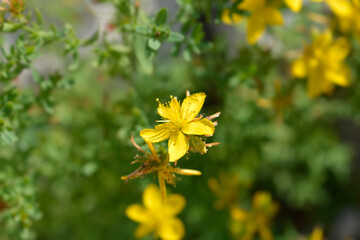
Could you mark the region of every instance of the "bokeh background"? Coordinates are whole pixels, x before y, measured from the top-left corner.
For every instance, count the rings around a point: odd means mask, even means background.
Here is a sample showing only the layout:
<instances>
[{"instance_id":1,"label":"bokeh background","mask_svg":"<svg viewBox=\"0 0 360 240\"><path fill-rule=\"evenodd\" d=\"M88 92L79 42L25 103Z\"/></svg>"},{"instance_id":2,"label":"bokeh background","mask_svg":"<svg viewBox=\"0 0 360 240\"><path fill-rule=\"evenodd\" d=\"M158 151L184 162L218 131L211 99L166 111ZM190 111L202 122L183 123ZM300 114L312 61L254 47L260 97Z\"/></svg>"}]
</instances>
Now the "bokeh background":
<instances>
[{"instance_id":1,"label":"bokeh background","mask_svg":"<svg viewBox=\"0 0 360 240\"><path fill-rule=\"evenodd\" d=\"M268 192L279 207L277 212L268 224L274 239L307 239L316 226L323 230L325 239L360 239L359 148L360 133L359 42L353 33L342 33L337 27L337 17L325 2L304 1L302 10L296 13L283 4L276 5L285 19L282 26L270 26L256 44L251 45L246 42L246 21L233 25L227 25L222 22L222 11L232 5L231 1L153 0L136 1L26 0L24 14L33 13L29 21L37 22L36 11L44 18L41 26L30 26L36 34L35 38L22 26L11 32L0 32L1 44L7 53L19 40L36 49L25 64L14 70L21 57L12 61L1 56L1 71L14 72L14 76L3 77L1 84L1 118L5 121L6 133L1 132L0 159L0 240L33 239L81 239L88 240L132 239L137 224L126 217L125 210L130 204L141 203L143 190L151 183L157 183L157 177L150 175L125 182L119 178L136 169L137 165L130 165L137 152L130 140L132 135L141 147L147 148L138 133L143 129L153 127L158 117L156 97L165 103L171 94L183 100L186 91L206 93L207 97L202 112L208 115L221 111L215 133L207 142L221 142L203 155L191 153L178 162L181 167L200 170L203 174L195 177L181 176L176 185L168 187L168 192L181 193L188 203L180 216L186 228L185 239L209 240L244 239L236 234L236 219L232 218L230 206L235 206L250 212L253 195L260 191ZM310 99L306 91L306 79L295 78L291 71L291 63L299 57L307 44L311 44L315 27L321 31L330 28L335 38L341 36L348 39L352 49L345 60L351 71L352 84L348 88L336 87L333 93ZM137 26L153 24L154 15L164 6L168 12L168 26L175 32L181 32L186 38L175 43L163 42L159 50L148 50L147 37L130 30ZM58 37L47 41L46 37L53 25L60 32ZM143 239L154 239L151 234ZM85 44L81 40L92 39ZM22 56L29 54L20 50ZM265 239L256 235L254 239Z\"/></svg>"}]
</instances>

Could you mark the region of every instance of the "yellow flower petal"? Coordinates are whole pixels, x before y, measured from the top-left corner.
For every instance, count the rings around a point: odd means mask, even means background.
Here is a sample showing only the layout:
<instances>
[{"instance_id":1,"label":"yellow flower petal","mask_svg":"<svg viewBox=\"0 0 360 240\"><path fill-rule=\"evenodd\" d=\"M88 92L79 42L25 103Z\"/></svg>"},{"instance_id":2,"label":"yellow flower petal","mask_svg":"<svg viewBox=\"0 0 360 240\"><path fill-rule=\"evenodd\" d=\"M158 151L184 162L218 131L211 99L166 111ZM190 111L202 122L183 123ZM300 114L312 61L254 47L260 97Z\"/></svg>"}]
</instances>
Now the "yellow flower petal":
<instances>
[{"instance_id":1,"label":"yellow flower petal","mask_svg":"<svg viewBox=\"0 0 360 240\"><path fill-rule=\"evenodd\" d=\"M221 19L223 23L228 24L230 25L239 23L243 19L242 15L235 13L231 14L231 17L229 14L229 10L224 10L222 14L222 15Z\"/></svg>"},{"instance_id":2,"label":"yellow flower petal","mask_svg":"<svg viewBox=\"0 0 360 240\"><path fill-rule=\"evenodd\" d=\"M154 231L155 227L154 225L146 224L142 224L140 225L139 225L136 229L134 233L134 236L137 238L142 238L147 235L153 231Z\"/></svg>"},{"instance_id":3,"label":"yellow flower petal","mask_svg":"<svg viewBox=\"0 0 360 240\"><path fill-rule=\"evenodd\" d=\"M163 141L169 138L172 133L176 130L175 126L171 123L163 123L165 124L160 124L155 126L155 129L145 129L140 132L140 136L146 141L154 143Z\"/></svg>"},{"instance_id":4,"label":"yellow flower petal","mask_svg":"<svg viewBox=\"0 0 360 240\"><path fill-rule=\"evenodd\" d=\"M165 211L168 216L174 216L181 212L185 206L186 205L186 201L184 197L182 195L178 194L170 194L167 199L167 204L165 207Z\"/></svg>"},{"instance_id":5,"label":"yellow flower petal","mask_svg":"<svg viewBox=\"0 0 360 240\"><path fill-rule=\"evenodd\" d=\"M238 207L232 207L231 210L231 216L233 220L241 222L245 222L248 218L248 213L242 209Z\"/></svg>"},{"instance_id":6,"label":"yellow flower petal","mask_svg":"<svg viewBox=\"0 0 360 240\"><path fill-rule=\"evenodd\" d=\"M272 198L270 194L271 193L261 191L257 191L259 192L256 192L253 198L253 208L259 210L260 210L269 205L270 202L271 204Z\"/></svg>"},{"instance_id":7,"label":"yellow flower petal","mask_svg":"<svg viewBox=\"0 0 360 240\"><path fill-rule=\"evenodd\" d=\"M162 223L159 227L158 234L161 239L166 240L179 240L183 238L185 234L185 230L182 221L177 218L172 218L171 219L167 219L167 220L162 222Z\"/></svg>"},{"instance_id":8,"label":"yellow flower petal","mask_svg":"<svg viewBox=\"0 0 360 240\"><path fill-rule=\"evenodd\" d=\"M285 3L291 10L295 12L299 12L301 10L302 6L302 0L285 0Z\"/></svg>"},{"instance_id":9,"label":"yellow flower petal","mask_svg":"<svg viewBox=\"0 0 360 240\"><path fill-rule=\"evenodd\" d=\"M307 71L306 62L304 57L302 57L298 59L292 64L292 74L296 77L302 78L306 76L307 75Z\"/></svg>"},{"instance_id":10,"label":"yellow flower petal","mask_svg":"<svg viewBox=\"0 0 360 240\"><path fill-rule=\"evenodd\" d=\"M213 135L215 128L212 122L207 119L202 119L199 121L195 121L188 123L183 126L181 130L184 134L191 135Z\"/></svg>"},{"instance_id":11,"label":"yellow flower petal","mask_svg":"<svg viewBox=\"0 0 360 240\"><path fill-rule=\"evenodd\" d=\"M198 114L200 111L204 103L206 95L203 93L196 93L186 97L181 105L181 111L182 119L188 122L192 121Z\"/></svg>"},{"instance_id":12,"label":"yellow flower petal","mask_svg":"<svg viewBox=\"0 0 360 240\"><path fill-rule=\"evenodd\" d=\"M313 49L316 51L323 51L323 47L324 48L328 47L331 43L333 39L333 38L332 34L330 30L327 30L321 34L317 35L314 41L312 48Z\"/></svg>"},{"instance_id":13,"label":"yellow flower petal","mask_svg":"<svg viewBox=\"0 0 360 240\"><path fill-rule=\"evenodd\" d=\"M318 80L315 76L314 78L314 74L311 74L309 78L308 77L307 86L307 93L310 98L316 98L318 96L322 94L321 85L320 87L319 81L325 81L320 78Z\"/></svg>"},{"instance_id":14,"label":"yellow flower petal","mask_svg":"<svg viewBox=\"0 0 360 240\"><path fill-rule=\"evenodd\" d=\"M249 11L253 11L258 9L264 6L265 6L266 0L245 0L239 5L239 9L244 9Z\"/></svg>"},{"instance_id":15,"label":"yellow flower petal","mask_svg":"<svg viewBox=\"0 0 360 240\"><path fill-rule=\"evenodd\" d=\"M282 25L283 23L283 18L281 12L275 8L271 7L266 7L263 11L264 17L267 24L274 25Z\"/></svg>"},{"instance_id":16,"label":"yellow flower petal","mask_svg":"<svg viewBox=\"0 0 360 240\"><path fill-rule=\"evenodd\" d=\"M126 210L126 215L133 220L141 223L135 231L135 237L141 238L153 231L156 237L159 237L163 240L180 240L184 236L185 232L182 222L178 219L174 217L177 214L183 209L186 203L184 197L178 194L169 194L167 204L162 201L158 187L154 184L150 184L144 191L143 198L144 207L137 204L130 205Z\"/></svg>"},{"instance_id":17,"label":"yellow flower petal","mask_svg":"<svg viewBox=\"0 0 360 240\"><path fill-rule=\"evenodd\" d=\"M165 119L174 120L178 121L179 119L180 121L180 105L177 99L173 97L172 98L168 106L159 102L158 110L158 114Z\"/></svg>"},{"instance_id":18,"label":"yellow flower petal","mask_svg":"<svg viewBox=\"0 0 360 240\"><path fill-rule=\"evenodd\" d=\"M158 114L165 119L170 119L172 114L171 109L167 106L166 105L159 102L159 105L157 109Z\"/></svg>"},{"instance_id":19,"label":"yellow flower petal","mask_svg":"<svg viewBox=\"0 0 360 240\"><path fill-rule=\"evenodd\" d=\"M142 223L150 222L152 218L152 217L146 209L142 206L138 204L133 204L127 207L125 212L127 216L128 217L134 221Z\"/></svg>"},{"instance_id":20,"label":"yellow flower petal","mask_svg":"<svg viewBox=\"0 0 360 240\"><path fill-rule=\"evenodd\" d=\"M323 82L322 88L323 90L321 91L325 94L329 94L328 95L332 94L335 87L335 86L332 82L328 81L324 81L326 82Z\"/></svg>"},{"instance_id":21,"label":"yellow flower petal","mask_svg":"<svg viewBox=\"0 0 360 240\"><path fill-rule=\"evenodd\" d=\"M324 74L328 81L330 81L336 84L344 87L349 86L350 82L350 70L349 68L345 66L341 66L340 69L334 70L329 70L325 71L325 74Z\"/></svg>"},{"instance_id":22,"label":"yellow flower petal","mask_svg":"<svg viewBox=\"0 0 360 240\"><path fill-rule=\"evenodd\" d=\"M352 13L352 8L351 3L347 0L326 0L327 3L331 9L336 15L341 17L342 16L350 16Z\"/></svg>"},{"instance_id":23,"label":"yellow flower petal","mask_svg":"<svg viewBox=\"0 0 360 240\"><path fill-rule=\"evenodd\" d=\"M179 130L180 131L176 131L170 136L168 145L169 157L169 161L172 162L173 162L179 159L186 154L189 148L189 143L187 137Z\"/></svg>"},{"instance_id":24,"label":"yellow flower petal","mask_svg":"<svg viewBox=\"0 0 360 240\"><path fill-rule=\"evenodd\" d=\"M143 194L143 201L144 205L148 210L153 211L159 211L164 205L162 201L158 187L154 184L150 184L145 190Z\"/></svg>"},{"instance_id":25,"label":"yellow flower petal","mask_svg":"<svg viewBox=\"0 0 360 240\"><path fill-rule=\"evenodd\" d=\"M266 225L262 225L261 227L260 225L258 231L261 239L264 240L272 240L273 238L272 232L270 230Z\"/></svg>"},{"instance_id":26,"label":"yellow flower petal","mask_svg":"<svg viewBox=\"0 0 360 240\"><path fill-rule=\"evenodd\" d=\"M172 110L172 115L170 119L173 122L181 122L181 121L180 104L178 100L174 97L172 97L172 100L171 100L169 105L171 110Z\"/></svg>"},{"instance_id":27,"label":"yellow flower petal","mask_svg":"<svg viewBox=\"0 0 360 240\"><path fill-rule=\"evenodd\" d=\"M350 45L347 39L343 37L335 40L331 47L329 48L328 52L330 61L338 60L342 60L345 59L348 54L350 50Z\"/></svg>"},{"instance_id":28,"label":"yellow flower petal","mask_svg":"<svg viewBox=\"0 0 360 240\"><path fill-rule=\"evenodd\" d=\"M352 30L353 25L353 21L352 18L348 17L341 17L339 18L338 19L339 27L341 32L346 33L351 32Z\"/></svg>"},{"instance_id":29,"label":"yellow flower petal","mask_svg":"<svg viewBox=\"0 0 360 240\"><path fill-rule=\"evenodd\" d=\"M247 40L249 44L255 44L264 32L265 30L265 23L262 17L263 16L261 16L254 14L248 18L247 33Z\"/></svg>"},{"instance_id":30,"label":"yellow flower petal","mask_svg":"<svg viewBox=\"0 0 360 240\"><path fill-rule=\"evenodd\" d=\"M317 69L315 69L309 76L309 78L307 84L307 91L308 95L310 98L314 98L324 93L326 93L330 94L333 90L334 87L332 83L325 78L324 74L321 70Z\"/></svg>"},{"instance_id":31,"label":"yellow flower petal","mask_svg":"<svg viewBox=\"0 0 360 240\"><path fill-rule=\"evenodd\" d=\"M313 231L310 237L309 236L309 240L323 240L323 230L321 228L317 227L313 230Z\"/></svg>"}]
</instances>

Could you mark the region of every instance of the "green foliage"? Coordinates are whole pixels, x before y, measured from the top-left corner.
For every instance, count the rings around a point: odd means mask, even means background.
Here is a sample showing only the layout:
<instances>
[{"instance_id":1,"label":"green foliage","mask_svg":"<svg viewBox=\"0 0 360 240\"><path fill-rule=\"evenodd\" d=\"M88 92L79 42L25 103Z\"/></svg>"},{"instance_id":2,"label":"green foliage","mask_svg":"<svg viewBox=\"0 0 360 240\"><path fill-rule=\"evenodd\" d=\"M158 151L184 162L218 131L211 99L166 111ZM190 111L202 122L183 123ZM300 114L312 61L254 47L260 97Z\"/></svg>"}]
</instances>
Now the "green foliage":
<instances>
[{"instance_id":1,"label":"green foliage","mask_svg":"<svg viewBox=\"0 0 360 240\"><path fill-rule=\"evenodd\" d=\"M207 97L203 111L207 114L221 111L213 141L222 143L215 148L208 148L207 155L191 154L189 162L185 157L178 162L182 167L201 170L203 176L182 178L170 192L182 193L187 200L187 206L180 216L186 227L186 239L231 239L228 212L212 209L215 198L207 186L208 178L217 178L220 172L236 175L251 187L242 190L241 202L250 207L251 195L258 190L269 191L280 204L281 219L275 218L273 227L276 239L286 236L294 236L321 221L327 229L347 199L356 207L359 198L353 191L358 187L356 174L350 167L356 149L342 138L342 121L351 122L356 129L360 123L359 105L360 101L359 74L359 43L353 40L351 54L346 60L352 71L353 85L349 88L337 88L333 95L310 99L306 95L305 80L290 78L289 50L301 49L305 36L292 25L270 30L274 38L273 45L247 46L243 38L236 39L237 28L221 25L222 10L227 9L245 16L250 14L235 7L243 1L208 1L176 0L176 10L161 6L152 12L145 7L150 1L106 0L89 5L78 1L53 1L60 8L55 10L40 1L32 0L25 3L25 9L14 12L0 12L0 198L0 239L8 240L27 239L131 239L136 225L126 218L124 211L129 204L141 201L141 192L149 183L158 181L155 175L124 184L119 177L133 171L131 163L137 153L129 139L134 135L135 142L146 150L146 145L139 136L141 129L153 127L152 123L157 119L155 98L168 99L170 94L183 99L186 90L206 93ZM113 7L113 17L108 22L83 38L77 37L82 14L97 15L87 9L102 4ZM54 70L43 71L38 65L46 65L43 56L50 53L62 63ZM195 135L189 139L196 152L204 153L204 142ZM295 17L294 24L308 25L304 12ZM332 200L338 188L345 188L343 199ZM295 221L299 211L307 216L306 223ZM261 105L259 99L271 104Z\"/></svg>"}]
</instances>

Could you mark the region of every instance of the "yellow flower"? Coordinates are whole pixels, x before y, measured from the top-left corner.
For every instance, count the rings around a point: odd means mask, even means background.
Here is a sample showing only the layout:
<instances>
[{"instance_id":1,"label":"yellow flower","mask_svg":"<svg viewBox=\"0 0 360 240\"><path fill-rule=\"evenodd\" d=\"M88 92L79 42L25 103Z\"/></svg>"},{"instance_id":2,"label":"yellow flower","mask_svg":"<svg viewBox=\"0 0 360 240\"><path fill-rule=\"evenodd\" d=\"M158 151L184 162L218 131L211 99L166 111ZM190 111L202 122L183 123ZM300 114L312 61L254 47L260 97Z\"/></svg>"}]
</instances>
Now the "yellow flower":
<instances>
[{"instance_id":1,"label":"yellow flower","mask_svg":"<svg viewBox=\"0 0 360 240\"><path fill-rule=\"evenodd\" d=\"M339 16L345 16L350 14L351 10L351 6L349 1L347 0L312 0L310 1L317 2L326 2L330 8L334 13L335 14ZM301 10L302 6L302 0L284 0L285 4L293 11L295 12L299 12Z\"/></svg>"},{"instance_id":2,"label":"yellow flower","mask_svg":"<svg viewBox=\"0 0 360 240\"><path fill-rule=\"evenodd\" d=\"M159 102L158 113L163 119L158 122L165 122L154 127L156 129L145 129L140 132L140 135L145 141L154 143L163 141L169 139L168 143L169 161L172 162L176 161L186 154L189 149L189 141L187 135L202 135L211 136L215 130L214 124L210 120L200 117L196 118L204 103L206 95L203 93L197 93L186 97L181 105L179 101L174 97L173 97L168 105L164 105Z\"/></svg>"},{"instance_id":3,"label":"yellow flower","mask_svg":"<svg viewBox=\"0 0 360 240\"><path fill-rule=\"evenodd\" d=\"M164 240L178 240L182 239L185 233L184 226L180 219L176 218L175 216L182 211L186 203L184 197L178 194L169 194L166 205L162 200L159 191L156 185L152 184L145 189L143 196L143 207L139 204L131 204L126 210L126 215L134 221L140 223L134 234L136 238L141 238L154 231L154 236Z\"/></svg>"},{"instance_id":4,"label":"yellow flower","mask_svg":"<svg viewBox=\"0 0 360 240\"><path fill-rule=\"evenodd\" d=\"M351 12L350 13L346 15L338 16L339 18L339 26L341 31L346 33L353 32L358 40L360 41L360 0L352 0L351 8Z\"/></svg>"},{"instance_id":5,"label":"yellow flower","mask_svg":"<svg viewBox=\"0 0 360 240\"><path fill-rule=\"evenodd\" d=\"M284 0L285 3L291 10L295 12L299 12L301 10L302 6L302 0Z\"/></svg>"},{"instance_id":6,"label":"yellow flower","mask_svg":"<svg viewBox=\"0 0 360 240\"><path fill-rule=\"evenodd\" d=\"M323 240L323 230L321 228L317 227L313 230L313 231L309 238L309 240Z\"/></svg>"},{"instance_id":7,"label":"yellow flower","mask_svg":"<svg viewBox=\"0 0 360 240\"><path fill-rule=\"evenodd\" d=\"M218 198L214 205L215 209L221 210L226 207L232 208L237 202L239 198L240 192L241 193L251 185L251 182L244 180L239 179L238 175L234 174L230 174L220 173L219 175L219 179L212 178L208 179L208 186L214 195Z\"/></svg>"},{"instance_id":8,"label":"yellow flower","mask_svg":"<svg viewBox=\"0 0 360 240\"><path fill-rule=\"evenodd\" d=\"M283 121L283 117L285 110L291 106L292 102L292 92L283 89L281 80L277 79L274 83L274 95L272 99L260 98L258 98L256 102L258 106L262 107L263 108L271 108L275 110L276 122L278 123L282 123Z\"/></svg>"},{"instance_id":9,"label":"yellow flower","mask_svg":"<svg viewBox=\"0 0 360 240\"><path fill-rule=\"evenodd\" d=\"M351 7L350 1L348 0L313 0L311 1L318 2L326 2L335 15L340 16L346 16L350 14L352 10Z\"/></svg>"},{"instance_id":10,"label":"yellow flower","mask_svg":"<svg viewBox=\"0 0 360 240\"><path fill-rule=\"evenodd\" d=\"M232 207L231 212L232 221L231 228L232 234L236 237L243 240L253 240L255 235L257 232L262 240L272 240L273 236L271 231L269 227L271 219L272 219L278 210L278 205L272 201L272 198L270 194L266 192L256 192L253 198L252 207L251 211L246 211L238 207Z\"/></svg>"},{"instance_id":11,"label":"yellow flower","mask_svg":"<svg viewBox=\"0 0 360 240\"><path fill-rule=\"evenodd\" d=\"M257 42L260 37L261 37L265 30L266 25L279 25L283 24L283 19L280 11L276 8L268 4L267 0L245 0L236 7L240 10L245 10L251 13L250 17L247 20L247 40L249 44L253 44ZM243 17L237 13L233 13L229 15L229 10L223 11L222 21L227 24L233 24L237 23L243 19Z\"/></svg>"},{"instance_id":12,"label":"yellow flower","mask_svg":"<svg viewBox=\"0 0 360 240\"><path fill-rule=\"evenodd\" d=\"M350 85L350 69L343 62L349 52L350 48L348 41L344 37L334 40L330 31L325 31L325 32L316 36L313 42L313 44L306 47L302 57L301 57L294 62L292 66L292 74L296 77L308 77L307 90L308 96L314 98L324 93L329 94L333 92L334 84L339 85L344 87Z\"/></svg>"}]
</instances>

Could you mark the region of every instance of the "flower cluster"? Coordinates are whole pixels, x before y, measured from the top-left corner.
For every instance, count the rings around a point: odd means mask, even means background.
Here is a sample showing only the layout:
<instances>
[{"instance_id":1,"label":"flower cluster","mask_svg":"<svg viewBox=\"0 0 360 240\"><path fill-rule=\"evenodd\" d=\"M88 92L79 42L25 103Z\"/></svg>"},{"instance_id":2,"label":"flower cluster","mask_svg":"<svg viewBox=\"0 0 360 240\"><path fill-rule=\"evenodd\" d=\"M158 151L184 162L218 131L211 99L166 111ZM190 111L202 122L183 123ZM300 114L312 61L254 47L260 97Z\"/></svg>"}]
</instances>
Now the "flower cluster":
<instances>
[{"instance_id":1,"label":"flower cluster","mask_svg":"<svg viewBox=\"0 0 360 240\"><path fill-rule=\"evenodd\" d=\"M269 226L271 220L277 212L279 207L277 203L274 203L270 194L266 192L256 192L253 198L252 205L252 210L248 211L236 206L231 209L232 226L231 227L232 233L235 237L237 239L249 240L253 239L255 234L258 233L263 240L272 240L273 238L272 233Z\"/></svg>"},{"instance_id":2,"label":"flower cluster","mask_svg":"<svg viewBox=\"0 0 360 240\"><path fill-rule=\"evenodd\" d=\"M176 218L175 216L182 211L186 203L185 198L178 194L169 194L167 203L164 203L160 197L159 190L156 185L152 184L145 189L143 196L143 202L144 206L137 204L130 205L126 210L126 215L135 222L141 223L135 231L135 237L142 238L153 231L156 238L177 240L182 238L185 233L184 227L180 219Z\"/></svg>"},{"instance_id":3,"label":"flower cluster","mask_svg":"<svg viewBox=\"0 0 360 240\"><path fill-rule=\"evenodd\" d=\"M219 180L212 178L208 179L208 187L217 198L216 202L214 204L214 209L221 210L227 207L231 209L235 205L236 205L241 196L245 195L245 190L247 190L252 183L241 178L236 174L232 174L220 173Z\"/></svg>"},{"instance_id":4,"label":"flower cluster","mask_svg":"<svg viewBox=\"0 0 360 240\"><path fill-rule=\"evenodd\" d=\"M360 1L358 0L353 0L350 2L346 1L347 7L347 11L346 11L342 14L337 14L339 24L339 28L341 32L346 33L353 33L358 40L359 42L360 40Z\"/></svg>"},{"instance_id":5,"label":"flower cluster","mask_svg":"<svg viewBox=\"0 0 360 240\"><path fill-rule=\"evenodd\" d=\"M351 12L350 6L347 1L348 0L310 0L313 2L326 2L329 7L335 14L340 15L347 15L350 10ZM302 6L302 1L304 0L284 0L285 4L293 11L295 12L299 12L301 10Z\"/></svg>"},{"instance_id":6,"label":"flower cluster","mask_svg":"<svg viewBox=\"0 0 360 240\"><path fill-rule=\"evenodd\" d=\"M310 97L316 97L324 93L331 94L334 88L334 84L339 85L344 87L350 85L350 69L344 62L344 60L348 54L350 49L349 43L344 37L334 40L330 31L326 31L321 34L316 34L312 45L306 47L302 57L301 57L293 63L292 70L293 75L297 77L308 77L307 92Z\"/></svg>"},{"instance_id":7,"label":"flower cluster","mask_svg":"<svg viewBox=\"0 0 360 240\"><path fill-rule=\"evenodd\" d=\"M236 24L242 21L245 18L239 13L248 12L251 14L247 19L247 40L249 44L255 44L265 32L266 26L271 25L282 25L284 21L281 13L278 9L280 5L279 2L268 0L245 0L236 6L236 11L231 11L228 9L223 10L222 19L223 23L228 24ZM349 22L353 22L356 29L360 29L359 24L355 22L358 18L356 7L360 6L358 0L353 0L354 7L346 0L310 0L314 2L326 2L330 8L337 16L342 17L344 24L344 28L350 28ZM302 0L284 0L284 2L293 12L299 12L302 7Z\"/></svg>"},{"instance_id":8,"label":"flower cluster","mask_svg":"<svg viewBox=\"0 0 360 240\"><path fill-rule=\"evenodd\" d=\"M346 87L350 85L351 80L351 76L349 68L344 62L350 51L350 43L346 37L335 38L329 28L321 33L316 30L313 38L313 42L305 47L302 56L297 59L292 65L291 71L293 76L300 78L308 78L307 87L307 92L310 98L314 98L324 94L330 94L333 92L335 85ZM302 8L303 0L286 0L282 1L260 0L244 0L242 1L233 1L232 7L223 11L222 16L223 23L233 25L245 20L247 21L247 42L250 44L256 44L265 31L267 25L281 25L285 22L279 9L282 3L288 7L294 12L299 12ZM333 32L352 33L360 40L360 0L311 0L311 2L324 2L337 18L337 24L331 24L337 26L339 31L334 30ZM260 99L259 105L275 107L277 112L277 119L281 122L283 106L277 106L279 102L275 103L268 101L261 101L265 99ZM329 24L329 20L315 13L310 13L309 18L320 23ZM286 105L288 105L287 96L285 96ZM291 103L291 95L289 99Z\"/></svg>"},{"instance_id":9,"label":"flower cluster","mask_svg":"<svg viewBox=\"0 0 360 240\"><path fill-rule=\"evenodd\" d=\"M218 198L214 204L214 209L221 210L225 208L229 211L231 219L230 231L234 239L250 240L256 239L256 235L259 235L260 239L265 240L272 240L273 238L272 232L270 229L271 221L277 212L279 207L279 205L272 200L272 197L269 192L259 191L254 194L252 200L251 208L248 209L241 207L249 205L247 202L246 191L248 191L252 183L251 181L239 178L238 175L221 173L218 180L214 178L210 178L208 181L208 186L213 193Z\"/></svg>"},{"instance_id":10,"label":"flower cluster","mask_svg":"<svg viewBox=\"0 0 360 240\"><path fill-rule=\"evenodd\" d=\"M159 186L160 189L153 185L148 186L145 191L143 199L145 208L138 205L133 205L129 206L126 212L127 216L133 220L141 223L135 233L135 237L141 237L151 232L162 239L181 239L184 234L184 228L180 220L174 217L184 208L185 200L182 196L175 194L171 194L167 197L166 187L166 183L175 185L176 179L176 174L192 176L201 175L200 171L188 169L182 169L176 166L178 160L190 151L206 154L207 148L219 144L217 143L206 144L203 137L208 137L213 135L217 122L210 121L220 115L220 112L205 118L199 113L204 103L206 95L203 93L196 93L191 95L187 91L187 96L182 103L175 97L171 96L171 101L167 104L163 104L157 99L159 105L157 110L162 119L157 121L161 124L156 125L154 129L145 129L140 132L140 136L144 139L151 153L142 150L135 142L133 138L131 139L133 144L143 155L137 156L133 163L142 163L140 167L130 174L122 177L123 181L143 176L154 172L158 176ZM153 144L163 141L168 139L168 147L167 151L156 150Z\"/></svg>"},{"instance_id":11,"label":"flower cluster","mask_svg":"<svg viewBox=\"0 0 360 240\"><path fill-rule=\"evenodd\" d=\"M279 10L270 4L265 0L256 1L252 0L245 0L237 6L238 9L250 12L251 16L247 20L247 40L251 45L257 42L264 32L267 25L283 25L283 18ZM227 10L225 10L222 17L222 21L227 24L232 24L240 22L243 18L242 16L236 13L231 13Z\"/></svg>"}]
</instances>

